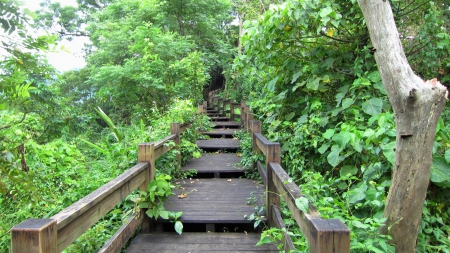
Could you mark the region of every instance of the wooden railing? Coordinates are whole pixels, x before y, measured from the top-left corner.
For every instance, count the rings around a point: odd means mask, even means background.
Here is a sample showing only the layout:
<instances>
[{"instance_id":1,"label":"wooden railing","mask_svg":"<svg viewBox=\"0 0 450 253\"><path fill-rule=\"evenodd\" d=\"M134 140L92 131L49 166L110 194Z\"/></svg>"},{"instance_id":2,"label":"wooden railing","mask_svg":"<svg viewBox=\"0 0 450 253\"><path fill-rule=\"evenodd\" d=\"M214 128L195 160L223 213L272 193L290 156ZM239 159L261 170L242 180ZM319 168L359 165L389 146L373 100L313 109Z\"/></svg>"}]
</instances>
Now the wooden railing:
<instances>
[{"instance_id":1,"label":"wooden railing","mask_svg":"<svg viewBox=\"0 0 450 253\"><path fill-rule=\"evenodd\" d=\"M261 122L253 120L253 115L245 103L240 103L241 112L240 117L241 123L245 130L252 134L253 144L253 152L256 154L263 154L265 158L265 165L258 161L253 167L257 168L266 187L266 211L268 226L283 229L285 226L280 213L280 202L281 198L285 201L291 213L309 244L311 253L346 253L350 252L350 231L340 219L322 219L314 206L309 205L309 212L305 213L296 207L295 200L303 196L299 188L290 178L281 165L280 148L280 144L276 142L271 142L261 134ZM285 234L282 241L285 253L295 249L289 234ZM220 98L212 98L211 102L221 110L224 111L223 104L229 104L234 105L233 100L225 101Z\"/></svg>"},{"instance_id":2,"label":"wooden railing","mask_svg":"<svg viewBox=\"0 0 450 253\"><path fill-rule=\"evenodd\" d=\"M49 219L29 219L12 228L11 231L11 237L12 253L36 252L43 253L48 253L61 252L66 248L137 188L141 190L147 191L147 186L154 177L156 172L155 161L164 154L173 148L179 148L180 140L180 135L190 126L186 124L172 123L170 127L171 134L161 140L150 143L143 143L138 146L138 163L134 166L125 172L101 187L55 215ZM113 236L104 246L99 252L119 252L128 240L138 228L140 225L143 232L149 232L151 223L150 219L144 214L145 210L141 210L141 212L132 216ZM177 160L179 165L181 165L181 157L178 151ZM177 145L163 145L171 140Z\"/></svg>"}]
</instances>

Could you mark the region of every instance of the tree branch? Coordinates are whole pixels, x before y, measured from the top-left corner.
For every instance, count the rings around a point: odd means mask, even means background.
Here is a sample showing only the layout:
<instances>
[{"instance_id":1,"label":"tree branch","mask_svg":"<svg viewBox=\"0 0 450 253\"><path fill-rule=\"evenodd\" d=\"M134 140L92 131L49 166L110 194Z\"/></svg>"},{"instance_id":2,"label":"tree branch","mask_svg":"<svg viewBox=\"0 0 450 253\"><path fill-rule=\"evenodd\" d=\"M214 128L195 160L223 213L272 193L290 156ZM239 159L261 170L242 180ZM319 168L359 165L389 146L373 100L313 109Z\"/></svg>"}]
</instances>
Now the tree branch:
<instances>
[{"instance_id":1,"label":"tree branch","mask_svg":"<svg viewBox=\"0 0 450 253\"><path fill-rule=\"evenodd\" d=\"M26 111L23 115L22 119L16 122L13 122L8 125L1 127L0 126L0 130L3 130L11 127L16 124L20 124L21 123L25 120L27 114Z\"/></svg>"}]
</instances>

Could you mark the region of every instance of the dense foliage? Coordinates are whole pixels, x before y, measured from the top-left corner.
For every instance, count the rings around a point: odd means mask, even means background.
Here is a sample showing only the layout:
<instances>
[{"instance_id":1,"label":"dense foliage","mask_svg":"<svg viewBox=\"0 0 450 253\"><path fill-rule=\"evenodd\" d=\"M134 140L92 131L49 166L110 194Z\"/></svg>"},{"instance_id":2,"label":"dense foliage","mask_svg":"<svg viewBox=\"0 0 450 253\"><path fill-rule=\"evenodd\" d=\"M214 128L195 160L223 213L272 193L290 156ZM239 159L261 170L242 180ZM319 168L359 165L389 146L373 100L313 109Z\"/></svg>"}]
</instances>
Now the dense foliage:
<instances>
[{"instance_id":1,"label":"dense foliage","mask_svg":"<svg viewBox=\"0 0 450 253\"><path fill-rule=\"evenodd\" d=\"M225 91L223 95L247 100L255 114L263 123L265 133L272 140L282 143L282 162L285 169L318 208L324 217L340 218L352 230L352 249L358 252L386 252L394 249L388 243L388 237L379 236L378 229L383 223L384 202L390 185L391 171L395 156L395 130L394 117L373 56L373 50L361 11L355 1L318 1L285 1L281 4L272 6L259 17L244 21L243 52L235 61L235 72L229 75L234 82L240 84L237 88ZM415 71L425 79L438 78L448 84L448 45L448 1L391 1L407 55ZM435 145L429 197L425 207L418 246L419 252L448 252L449 240L447 236L449 225L447 202L442 200L448 197L441 187L449 187L450 179L448 142L449 126L445 124L449 112L444 112L439 124Z\"/></svg>"},{"instance_id":2,"label":"dense foliage","mask_svg":"<svg viewBox=\"0 0 450 253\"><path fill-rule=\"evenodd\" d=\"M32 26L55 33L48 36L34 36L30 28L30 20L13 1L0 0L0 21L5 35L0 35L2 52L0 78L0 137L1 141L0 172L0 252L8 252L10 245L10 228L29 218L48 218L91 192L137 163L137 147L139 143L158 140L170 134L170 122L191 122L193 127L182 135L181 151L184 163L193 155L200 155L195 142L198 130L208 126L206 118L196 113L198 100L202 100L203 87L210 85L210 74L226 68L231 61L232 52L231 5L226 1L192 1L186 6L186 1L137 1L133 0L101 1L78 1L78 7L66 6L49 1L43 2L41 10L29 14L35 18ZM67 252L96 252L122 223L126 217L135 207L134 201L141 193L135 192L68 248ZM87 66L83 69L70 71L61 74L45 63L44 53L57 39L69 39L77 36L90 37L91 45L87 46ZM174 179L187 176L179 171L175 158L178 151L175 149L157 160L157 176ZM180 222L175 222L176 228L180 228Z\"/></svg>"}]
</instances>

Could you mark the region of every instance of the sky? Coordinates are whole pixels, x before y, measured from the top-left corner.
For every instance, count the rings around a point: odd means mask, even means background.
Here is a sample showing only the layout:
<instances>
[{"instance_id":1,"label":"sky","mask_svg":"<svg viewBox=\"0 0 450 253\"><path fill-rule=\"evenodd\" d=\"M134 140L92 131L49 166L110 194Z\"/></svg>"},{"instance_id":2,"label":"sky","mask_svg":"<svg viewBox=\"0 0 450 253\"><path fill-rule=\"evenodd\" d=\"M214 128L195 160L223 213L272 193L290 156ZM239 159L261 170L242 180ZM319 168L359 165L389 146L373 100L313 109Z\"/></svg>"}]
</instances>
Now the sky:
<instances>
[{"instance_id":1,"label":"sky","mask_svg":"<svg viewBox=\"0 0 450 253\"><path fill-rule=\"evenodd\" d=\"M84 54L82 50L84 43L89 42L89 39L85 37L76 37L71 41L64 40L59 43L58 47L64 46L65 51L60 50L56 53L48 53L47 58L50 64L51 64L58 70L62 72L75 69L80 69L86 65L84 58L83 59ZM40 0L22 0L23 8L27 8L33 11L39 9ZM52 1L61 3L61 5L68 5L77 6L76 0L52 0Z\"/></svg>"}]
</instances>

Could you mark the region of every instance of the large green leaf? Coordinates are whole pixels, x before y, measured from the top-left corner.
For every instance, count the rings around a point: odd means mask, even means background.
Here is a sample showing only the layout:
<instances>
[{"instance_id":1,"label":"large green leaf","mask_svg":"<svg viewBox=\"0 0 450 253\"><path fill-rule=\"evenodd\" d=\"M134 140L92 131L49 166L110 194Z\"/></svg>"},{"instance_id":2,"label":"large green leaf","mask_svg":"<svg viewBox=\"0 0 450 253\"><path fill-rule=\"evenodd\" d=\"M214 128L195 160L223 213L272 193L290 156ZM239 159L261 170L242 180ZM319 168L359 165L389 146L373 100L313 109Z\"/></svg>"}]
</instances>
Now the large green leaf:
<instances>
[{"instance_id":1,"label":"large green leaf","mask_svg":"<svg viewBox=\"0 0 450 253\"><path fill-rule=\"evenodd\" d=\"M183 229L183 225L181 221L176 221L174 227L175 227L175 231L180 235L182 234Z\"/></svg>"},{"instance_id":2,"label":"large green leaf","mask_svg":"<svg viewBox=\"0 0 450 253\"><path fill-rule=\"evenodd\" d=\"M383 145L382 146L383 154L390 163L393 164L395 163L395 150L394 150L396 145L396 141L393 141L387 144Z\"/></svg>"},{"instance_id":3,"label":"large green leaf","mask_svg":"<svg viewBox=\"0 0 450 253\"><path fill-rule=\"evenodd\" d=\"M450 188L450 166L443 157L437 157L433 158L431 170L431 175L430 180L434 183L440 186Z\"/></svg>"},{"instance_id":4,"label":"large green leaf","mask_svg":"<svg viewBox=\"0 0 450 253\"><path fill-rule=\"evenodd\" d=\"M327 159L328 163L334 167L338 165L342 160L342 159L339 155L341 150L338 145L334 145L332 148L332 151L330 153L327 157Z\"/></svg>"},{"instance_id":5,"label":"large green leaf","mask_svg":"<svg viewBox=\"0 0 450 253\"><path fill-rule=\"evenodd\" d=\"M365 184L363 184L353 190L353 193L349 195L349 202L352 203L356 203L361 200L365 198L366 197L366 193L368 186Z\"/></svg>"},{"instance_id":6,"label":"large green leaf","mask_svg":"<svg viewBox=\"0 0 450 253\"><path fill-rule=\"evenodd\" d=\"M380 98L373 98L367 101L366 101L362 104L362 108L364 112L370 115L375 116L381 113L383 102Z\"/></svg>"},{"instance_id":7,"label":"large green leaf","mask_svg":"<svg viewBox=\"0 0 450 253\"><path fill-rule=\"evenodd\" d=\"M358 168L356 166L352 165L347 165L343 166L340 170L340 176L343 177L341 176L346 176L347 174L354 175L358 172Z\"/></svg>"},{"instance_id":8,"label":"large green leaf","mask_svg":"<svg viewBox=\"0 0 450 253\"><path fill-rule=\"evenodd\" d=\"M343 131L345 132L341 132L338 134L333 136L333 139L342 149L345 148L345 147L350 140L351 138L351 133L347 132Z\"/></svg>"},{"instance_id":9,"label":"large green leaf","mask_svg":"<svg viewBox=\"0 0 450 253\"><path fill-rule=\"evenodd\" d=\"M267 89L271 92L274 92L275 90L275 85L279 78L277 75L276 77L271 80L267 85Z\"/></svg>"},{"instance_id":10,"label":"large green leaf","mask_svg":"<svg viewBox=\"0 0 450 253\"><path fill-rule=\"evenodd\" d=\"M295 204L298 209L299 209L304 213L308 213L309 211L309 202L307 198L303 196L295 200Z\"/></svg>"}]
</instances>

